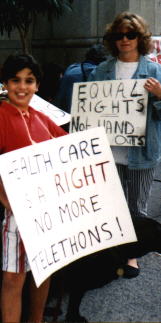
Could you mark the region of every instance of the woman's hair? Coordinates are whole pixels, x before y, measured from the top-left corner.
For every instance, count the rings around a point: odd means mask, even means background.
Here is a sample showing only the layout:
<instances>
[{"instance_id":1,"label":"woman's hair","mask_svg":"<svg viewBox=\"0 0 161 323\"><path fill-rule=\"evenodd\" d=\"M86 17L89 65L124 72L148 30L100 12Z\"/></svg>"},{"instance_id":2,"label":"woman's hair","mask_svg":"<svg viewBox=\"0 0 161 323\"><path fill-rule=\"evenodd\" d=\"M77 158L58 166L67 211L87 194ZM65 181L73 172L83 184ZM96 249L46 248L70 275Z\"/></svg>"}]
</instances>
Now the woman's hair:
<instances>
[{"instance_id":1,"label":"woman's hair","mask_svg":"<svg viewBox=\"0 0 161 323\"><path fill-rule=\"evenodd\" d=\"M133 14L129 12L122 12L116 16L114 20L111 24L106 26L105 33L103 39L104 46L108 49L107 50L113 55L111 56L117 57L119 53L119 52L116 45L116 41L114 35L115 33L120 32L120 31L122 27L126 27L129 31L134 31L138 33L138 50L140 54L145 55L149 53L151 46L151 33L147 24L145 20L140 16L136 14Z\"/></svg>"},{"instance_id":2,"label":"woman's hair","mask_svg":"<svg viewBox=\"0 0 161 323\"><path fill-rule=\"evenodd\" d=\"M4 63L1 70L1 78L2 82L6 82L10 79L15 77L18 72L25 68L29 68L32 72L36 79L37 83L40 83L41 77L41 71L40 67L38 63L32 55L24 54L12 54L14 55L9 55L8 57Z\"/></svg>"}]
</instances>

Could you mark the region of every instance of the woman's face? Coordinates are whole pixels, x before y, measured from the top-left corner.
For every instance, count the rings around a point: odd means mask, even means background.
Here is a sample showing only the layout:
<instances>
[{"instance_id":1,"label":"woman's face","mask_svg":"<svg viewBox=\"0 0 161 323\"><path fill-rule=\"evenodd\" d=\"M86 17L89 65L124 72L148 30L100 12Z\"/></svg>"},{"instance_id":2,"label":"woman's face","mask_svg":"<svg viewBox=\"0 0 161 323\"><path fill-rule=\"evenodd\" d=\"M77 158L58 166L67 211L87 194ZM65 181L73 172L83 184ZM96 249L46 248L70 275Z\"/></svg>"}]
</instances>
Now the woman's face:
<instances>
[{"instance_id":1,"label":"woman's face","mask_svg":"<svg viewBox=\"0 0 161 323\"><path fill-rule=\"evenodd\" d=\"M119 40L116 40L116 46L119 52L119 57L126 57L128 53L129 56L130 54L131 59L137 55L138 55L138 38L137 34L134 33L128 28L127 27L123 27L119 30L119 34L122 33L127 33L131 32L133 33L132 37L133 38L134 36L134 39L131 39L128 38L128 34L123 36L123 38ZM130 38L131 38L131 34L130 33Z\"/></svg>"}]
</instances>

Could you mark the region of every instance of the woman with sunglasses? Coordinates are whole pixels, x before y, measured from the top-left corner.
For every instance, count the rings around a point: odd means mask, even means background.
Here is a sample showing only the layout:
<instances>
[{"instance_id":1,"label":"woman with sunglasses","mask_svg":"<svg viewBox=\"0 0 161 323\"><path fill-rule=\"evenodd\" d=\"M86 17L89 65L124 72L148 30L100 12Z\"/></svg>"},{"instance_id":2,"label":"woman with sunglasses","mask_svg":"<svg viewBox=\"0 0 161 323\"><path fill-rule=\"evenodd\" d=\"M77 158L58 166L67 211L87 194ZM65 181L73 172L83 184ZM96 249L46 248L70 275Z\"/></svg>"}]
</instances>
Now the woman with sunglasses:
<instances>
[{"instance_id":1,"label":"woman with sunglasses","mask_svg":"<svg viewBox=\"0 0 161 323\"><path fill-rule=\"evenodd\" d=\"M161 65L148 60L146 56L149 52L151 48L151 34L144 19L138 15L127 12L121 12L114 20L111 24L106 27L104 38L104 44L111 56L108 60L98 65L90 75L88 81L114 80L117 79L146 79L145 87L149 93L148 96L146 136L146 141L145 146L130 147L112 146L112 150L129 208L131 216L147 216L147 202L149 197L154 175L155 168L161 156L161 83ZM136 259L130 259L124 269L124 277L130 278L135 277L139 274L140 270Z\"/></svg>"}]
</instances>

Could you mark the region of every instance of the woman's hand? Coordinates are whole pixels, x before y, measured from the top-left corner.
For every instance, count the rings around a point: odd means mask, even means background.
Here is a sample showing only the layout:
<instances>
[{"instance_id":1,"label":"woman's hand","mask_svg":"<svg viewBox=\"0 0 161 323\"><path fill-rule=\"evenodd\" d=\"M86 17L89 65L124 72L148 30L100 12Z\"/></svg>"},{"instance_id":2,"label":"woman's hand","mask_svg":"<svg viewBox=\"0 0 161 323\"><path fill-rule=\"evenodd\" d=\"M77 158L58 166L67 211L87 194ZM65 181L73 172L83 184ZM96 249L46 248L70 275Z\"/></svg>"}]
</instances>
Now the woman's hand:
<instances>
[{"instance_id":1,"label":"woman's hand","mask_svg":"<svg viewBox=\"0 0 161 323\"><path fill-rule=\"evenodd\" d=\"M147 91L153 94L159 99L161 100L161 83L157 80L156 79L151 77L152 78L148 78L146 81L144 86Z\"/></svg>"}]
</instances>

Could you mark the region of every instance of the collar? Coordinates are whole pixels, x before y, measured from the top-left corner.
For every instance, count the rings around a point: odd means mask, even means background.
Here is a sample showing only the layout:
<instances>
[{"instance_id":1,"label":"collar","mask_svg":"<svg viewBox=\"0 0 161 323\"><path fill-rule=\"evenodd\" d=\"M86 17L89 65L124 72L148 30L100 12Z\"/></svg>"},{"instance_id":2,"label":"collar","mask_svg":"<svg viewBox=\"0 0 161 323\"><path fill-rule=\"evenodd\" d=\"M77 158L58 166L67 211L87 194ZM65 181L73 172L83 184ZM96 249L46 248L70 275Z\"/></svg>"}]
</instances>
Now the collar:
<instances>
[{"instance_id":1,"label":"collar","mask_svg":"<svg viewBox=\"0 0 161 323\"><path fill-rule=\"evenodd\" d=\"M133 79L138 78L146 78L148 77L148 73L147 58L141 55L139 59L139 63L136 71L133 76ZM116 79L115 74L115 69L117 58L113 57L112 57L107 60L108 61L101 63L102 67L107 74L108 72L108 79Z\"/></svg>"},{"instance_id":2,"label":"collar","mask_svg":"<svg viewBox=\"0 0 161 323\"><path fill-rule=\"evenodd\" d=\"M5 109L13 114L19 114L19 110L8 101L4 100L1 102L1 107ZM31 114L34 110L33 108L29 106L28 112L29 111Z\"/></svg>"}]
</instances>

